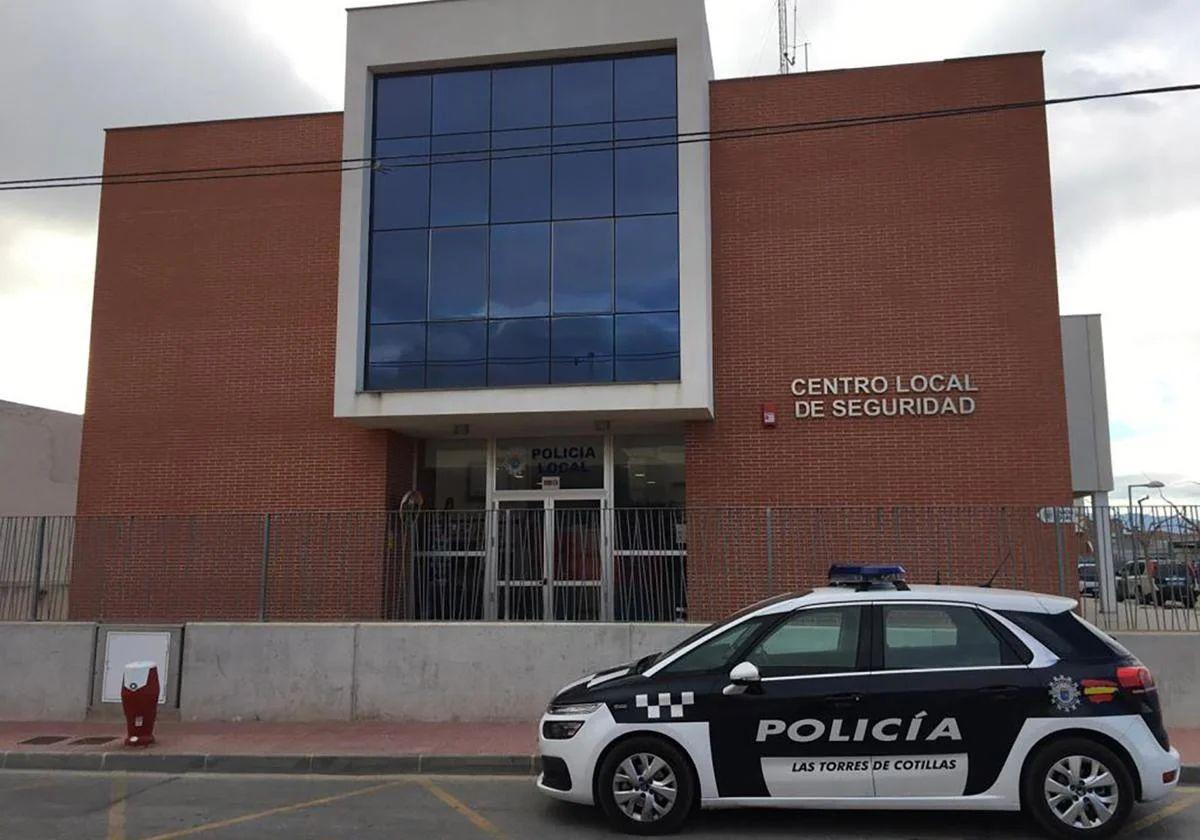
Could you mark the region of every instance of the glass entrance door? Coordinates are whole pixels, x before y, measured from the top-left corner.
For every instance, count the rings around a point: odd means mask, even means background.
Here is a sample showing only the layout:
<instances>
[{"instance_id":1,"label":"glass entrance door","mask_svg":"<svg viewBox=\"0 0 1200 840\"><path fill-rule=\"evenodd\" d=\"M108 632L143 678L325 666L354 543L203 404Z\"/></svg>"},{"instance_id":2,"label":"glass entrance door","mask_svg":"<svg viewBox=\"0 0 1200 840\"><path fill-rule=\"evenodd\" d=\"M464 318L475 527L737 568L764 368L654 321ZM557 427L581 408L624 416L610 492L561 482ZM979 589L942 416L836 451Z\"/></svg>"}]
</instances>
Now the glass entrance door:
<instances>
[{"instance_id":1,"label":"glass entrance door","mask_svg":"<svg viewBox=\"0 0 1200 840\"><path fill-rule=\"evenodd\" d=\"M547 510L544 499L531 500L499 501L496 513L496 609L499 620L545 620L548 611L546 589L547 582L546 563Z\"/></svg>"},{"instance_id":2,"label":"glass entrance door","mask_svg":"<svg viewBox=\"0 0 1200 840\"><path fill-rule=\"evenodd\" d=\"M611 619L608 550L608 519L601 498L579 498L546 492L518 499L498 500L495 524L495 617L500 620L555 621L597 621Z\"/></svg>"},{"instance_id":3,"label":"glass entrance door","mask_svg":"<svg viewBox=\"0 0 1200 840\"><path fill-rule=\"evenodd\" d=\"M604 531L600 499L580 499L576 500L554 499L552 503L554 533L552 546L553 558L550 595L554 621L599 621L604 617L603 581Z\"/></svg>"}]
</instances>

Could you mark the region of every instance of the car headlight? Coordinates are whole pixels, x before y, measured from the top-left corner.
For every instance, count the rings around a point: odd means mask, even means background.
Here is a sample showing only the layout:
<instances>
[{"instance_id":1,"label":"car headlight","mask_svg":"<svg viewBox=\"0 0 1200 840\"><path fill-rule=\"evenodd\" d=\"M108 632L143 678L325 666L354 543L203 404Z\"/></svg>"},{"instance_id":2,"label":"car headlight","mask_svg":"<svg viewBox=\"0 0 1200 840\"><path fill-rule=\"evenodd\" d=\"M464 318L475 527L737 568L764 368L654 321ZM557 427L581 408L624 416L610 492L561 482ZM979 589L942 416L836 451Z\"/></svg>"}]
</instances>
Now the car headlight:
<instances>
[{"instance_id":1,"label":"car headlight","mask_svg":"<svg viewBox=\"0 0 1200 840\"><path fill-rule=\"evenodd\" d=\"M554 715L590 715L599 709L602 704L597 702L595 703L574 703L556 704L552 702L547 706L547 713Z\"/></svg>"},{"instance_id":2,"label":"car headlight","mask_svg":"<svg viewBox=\"0 0 1200 840\"><path fill-rule=\"evenodd\" d=\"M547 720L543 723L542 732L543 737L548 740L563 740L572 738L584 724L584 720Z\"/></svg>"}]
</instances>

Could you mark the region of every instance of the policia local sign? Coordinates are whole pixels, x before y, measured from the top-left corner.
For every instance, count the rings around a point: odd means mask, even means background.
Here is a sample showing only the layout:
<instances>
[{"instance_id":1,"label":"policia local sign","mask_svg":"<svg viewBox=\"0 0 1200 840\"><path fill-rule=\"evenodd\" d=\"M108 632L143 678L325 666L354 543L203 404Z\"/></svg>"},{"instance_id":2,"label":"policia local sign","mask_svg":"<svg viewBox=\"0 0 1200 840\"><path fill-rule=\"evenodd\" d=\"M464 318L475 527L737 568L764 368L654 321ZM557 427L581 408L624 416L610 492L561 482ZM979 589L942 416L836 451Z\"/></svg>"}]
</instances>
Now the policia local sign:
<instances>
[{"instance_id":1,"label":"policia local sign","mask_svg":"<svg viewBox=\"0 0 1200 840\"><path fill-rule=\"evenodd\" d=\"M798 377L791 382L791 391L795 398L794 417L801 420L947 416L967 416L975 413L978 388L970 373L932 373L930 374L816 377Z\"/></svg>"}]
</instances>

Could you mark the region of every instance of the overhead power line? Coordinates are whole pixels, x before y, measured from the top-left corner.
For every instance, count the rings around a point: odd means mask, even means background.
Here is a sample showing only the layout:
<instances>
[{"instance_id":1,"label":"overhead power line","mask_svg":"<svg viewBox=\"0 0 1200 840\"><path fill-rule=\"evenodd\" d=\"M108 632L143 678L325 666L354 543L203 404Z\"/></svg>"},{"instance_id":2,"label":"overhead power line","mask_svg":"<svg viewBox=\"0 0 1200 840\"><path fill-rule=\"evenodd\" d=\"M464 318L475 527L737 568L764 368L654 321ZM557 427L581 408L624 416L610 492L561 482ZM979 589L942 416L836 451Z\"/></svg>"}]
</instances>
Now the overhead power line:
<instances>
[{"instance_id":1,"label":"overhead power line","mask_svg":"<svg viewBox=\"0 0 1200 840\"><path fill-rule=\"evenodd\" d=\"M1112 99L1198 91L1200 83L1185 84L1061 97L909 112L841 117L812 121L752 126L720 130L656 134L633 138L598 141L543 143L486 151L423 152L369 157L232 165L186 169L167 169L114 174L77 175L0 181L0 191L10 191L129 184L168 183L352 171L373 168L385 172L396 168L423 167L432 164L540 157L562 153L720 142L945 118L968 116ZM490 132L463 132L436 136L440 138L486 134ZM418 138L395 138L399 140L430 140L429 135ZM539 130L536 126L521 131ZM663 122L658 119L639 122Z\"/></svg>"}]
</instances>

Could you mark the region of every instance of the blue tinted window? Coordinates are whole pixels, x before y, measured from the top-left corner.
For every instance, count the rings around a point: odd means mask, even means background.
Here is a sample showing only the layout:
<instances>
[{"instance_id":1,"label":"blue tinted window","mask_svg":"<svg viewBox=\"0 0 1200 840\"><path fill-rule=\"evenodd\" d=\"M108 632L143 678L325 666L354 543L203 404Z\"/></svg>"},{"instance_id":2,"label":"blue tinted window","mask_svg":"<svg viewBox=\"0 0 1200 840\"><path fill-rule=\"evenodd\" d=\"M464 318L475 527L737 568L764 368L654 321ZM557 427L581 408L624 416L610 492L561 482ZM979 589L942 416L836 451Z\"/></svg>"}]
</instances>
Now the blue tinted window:
<instances>
[{"instance_id":1,"label":"blue tinted window","mask_svg":"<svg viewBox=\"0 0 1200 840\"><path fill-rule=\"evenodd\" d=\"M411 321L424 321L426 317L428 260L428 232L424 229L383 232L376 234L372 241L370 276L370 318L372 323Z\"/></svg>"},{"instance_id":2,"label":"blue tinted window","mask_svg":"<svg viewBox=\"0 0 1200 840\"><path fill-rule=\"evenodd\" d=\"M614 134L613 127L611 123L557 127L553 128L553 141L556 152L597 151L605 151L611 149Z\"/></svg>"},{"instance_id":3,"label":"blue tinted window","mask_svg":"<svg viewBox=\"0 0 1200 840\"><path fill-rule=\"evenodd\" d=\"M553 161L553 215L557 219L585 218L611 216L613 211L613 152L606 151L555 155Z\"/></svg>"},{"instance_id":4,"label":"blue tinted window","mask_svg":"<svg viewBox=\"0 0 1200 840\"><path fill-rule=\"evenodd\" d=\"M488 384L494 386L529 385L547 384L549 380L549 359L550 353L549 320L542 318L524 318L511 320L494 320L489 323L488 374Z\"/></svg>"},{"instance_id":5,"label":"blue tinted window","mask_svg":"<svg viewBox=\"0 0 1200 840\"><path fill-rule=\"evenodd\" d=\"M433 165L430 192L430 226L482 224L488 222L489 206L489 165L487 161L476 161Z\"/></svg>"},{"instance_id":6,"label":"blue tinted window","mask_svg":"<svg viewBox=\"0 0 1200 840\"><path fill-rule=\"evenodd\" d=\"M550 225L545 223L537 224L499 225L491 227L490 280L490 304L489 313L492 318L508 318L526 316L547 315L549 311L550 273Z\"/></svg>"},{"instance_id":7,"label":"blue tinted window","mask_svg":"<svg viewBox=\"0 0 1200 840\"><path fill-rule=\"evenodd\" d=\"M486 321L469 321L465 322L431 323L428 327L427 375L427 387L436 388L476 387L486 384Z\"/></svg>"},{"instance_id":8,"label":"blue tinted window","mask_svg":"<svg viewBox=\"0 0 1200 840\"><path fill-rule=\"evenodd\" d=\"M676 116L676 76L674 55L654 55L619 59L614 61L615 107L615 119L619 121L669 117Z\"/></svg>"},{"instance_id":9,"label":"blue tinted window","mask_svg":"<svg viewBox=\"0 0 1200 840\"><path fill-rule=\"evenodd\" d=\"M551 331L551 382L562 384L613 381L613 316L603 316L561 317L553 319Z\"/></svg>"},{"instance_id":10,"label":"blue tinted window","mask_svg":"<svg viewBox=\"0 0 1200 840\"><path fill-rule=\"evenodd\" d=\"M613 66L610 60L569 62L553 67L553 121L555 125L563 125L584 123L611 122L613 118Z\"/></svg>"},{"instance_id":11,"label":"blue tinted window","mask_svg":"<svg viewBox=\"0 0 1200 840\"><path fill-rule=\"evenodd\" d=\"M401 167L426 164L430 162L430 138L426 137L389 139L376 141L375 146L374 159L379 164L382 171L391 172Z\"/></svg>"},{"instance_id":12,"label":"blue tinted window","mask_svg":"<svg viewBox=\"0 0 1200 840\"><path fill-rule=\"evenodd\" d=\"M547 66L531 66L495 70L492 75L492 129L496 131L521 128L541 128L551 125L551 68Z\"/></svg>"},{"instance_id":13,"label":"blue tinted window","mask_svg":"<svg viewBox=\"0 0 1200 840\"><path fill-rule=\"evenodd\" d=\"M490 127L490 97L491 75L489 71L451 71L433 75L433 134L445 134L471 132L487 132Z\"/></svg>"},{"instance_id":14,"label":"blue tinted window","mask_svg":"<svg viewBox=\"0 0 1200 840\"><path fill-rule=\"evenodd\" d=\"M622 312L678 310L678 276L679 272L678 219L676 215L621 218L616 221L616 310Z\"/></svg>"},{"instance_id":15,"label":"blue tinted window","mask_svg":"<svg viewBox=\"0 0 1200 840\"><path fill-rule=\"evenodd\" d=\"M379 78L375 90L375 138L424 136L429 134L431 123L431 80L429 76L399 76Z\"/></svg>"},{"instance_id":16,"label":"blue tinted window","mask_svg":"<svg viewBox=\"0 0 1200 840\"><path fill-rule=\"evenodd\" d=\"M431 150L433 154L435 163L459 160L470 161L486 161L488 151L490 147L490 134L486 132L477 133L459 133L443 135L436 135L431 138Z\"/></svg>"},{"instance_id":17,"label":"blue tinted window","mask_svg":"<svg viewBox=\"0 0 1200 840\"><path fill-rule=\"evenodd\" d=\"M375 82L370 246L365 383L374 390L677 379L679 286L676 62L673 54L660 53L378 77Z\"/></svg>"},{"instance_id":18,"label":"blue tinted window","mask_svg":"<svg viewBox=\"0 0 1200 840\"><path fill-rule=\"evenodd\" d=\"M420 324L372 325L368 332L368 367L366 385L369 389L399 389L424 387L425 359L425 324Z\"/></svg>"},{"instance_id":19,"label":"blue tinted window","mask_svg":"<svg viewBox=\"0 0 1200 840\"><path fill-rule=\"evenodd\" d=\"M676 212L678 205L678 175L677 148L674 142L676 124L674 120L655 120L643 122L617 125L616 178L616 214L623 215Z\"/></svg>"},{"instance_id":20,"label":"blue tinted window","mask_svg":"<svg viewBox=\"0 0 1200 840\"><path fill-rule=\"evenodd\" d=\"M673 312L616 316L616 380L621 381L667 381L678 380L680 376L680 343L678 314Z\"/></svg>"},{"instance_id":21,"label":"blue tinted window","mask_svg":"<svg viewBox=\"0 0 1200 840\"><path fill-rule=\"evenodd\" d=\"M482 227L435 229L430 232L429 320L481 318L486 316L488 228Z\"/></svg>"},{"instance_id":22,"label":"blue tinted window","mask_svg":"<svg viewBox=\"0 0 1200 840\"><path fill-rule=\"evenodd\" d=\"M419 363L396 366L388 365L368 365L365 389L371 391L415 390L425 388L425 366L423 361Z\"/></svg>"},{"instance_id":23,"label":"blue tinted window","mask_svg":"<svg viewBox=\"0 0 1200 840\"><path fill-rule=\"evenodd\" d=\"M505 152L498 152L491 164L491 222L496 223L549 220L551 213L551 155L535 153L547 147L541 145L535 150L519 150L523 147L546 142L549 132L514 131L495 136L518 150L505 157Z\"/></svg>"},{"instance_id":24,"label":"blue tinted window","mask_svg":"<svg viewBox=\"0 0 1200 840\"><path fill-rule=\"evenodd\" d=\"M372 173L372 229L427 227L429 219L429 168L422 166L407 166Z\"/></svg>"},{"instance_id":25,"label":"blue tinted window","mask_svg":"<svg viewBox=\"0 0 1200 840\"><path fill-rule=\"evenodd\" d=\"M552 296L554 314L611 312L613 308L613 222L609 220L559 222L554 224Z\"/></svg>"}]
</instances>

